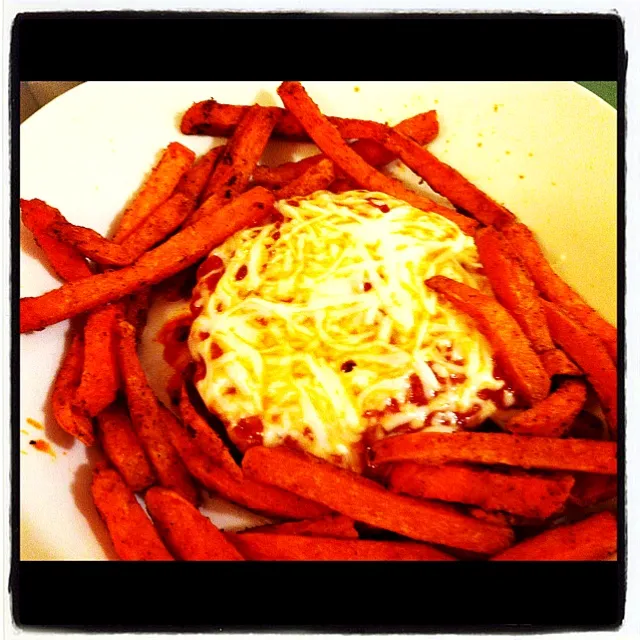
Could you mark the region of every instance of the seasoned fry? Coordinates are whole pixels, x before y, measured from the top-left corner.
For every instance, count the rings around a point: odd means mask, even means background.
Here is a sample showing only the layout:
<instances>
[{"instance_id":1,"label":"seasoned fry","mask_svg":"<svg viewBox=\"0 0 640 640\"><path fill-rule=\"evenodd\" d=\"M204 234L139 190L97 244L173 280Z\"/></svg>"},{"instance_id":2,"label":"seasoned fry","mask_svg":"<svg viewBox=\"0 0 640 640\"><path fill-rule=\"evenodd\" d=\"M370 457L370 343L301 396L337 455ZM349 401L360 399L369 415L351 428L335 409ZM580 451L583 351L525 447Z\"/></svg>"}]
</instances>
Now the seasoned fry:
<instances>
[{"instance_id":1,"label":"seasoned fry","mask_svg":"<svg viewBox=\"0 0 640 640\"><path fill-rule=\"evenodd\" d=\"M320 190L326 189L334 181L335 175L333 163L329 159L324 159L311 167L303 174L275 192L275 195L280 199L305 196Z\"/></svg>"},{"instance_id":2,"label":"seasoned fry","mask_svg":"<svg viewBox=\"0 0 640 640\"><path fill-rule=\"evenodd\" d=\"M580 379L564 379L553 393L533 407L511 418L505 425L506 430L516 434L554 437L559 437L567 433L574 421L586 402L587 394L586 384Z\"/></svg>"},{"instance_id":3,"label":"seasoned fry","mask_svg":"<svg viewBox=\"0 0 640 640\"><path fill-rule=\"evenodd\" d=\"M91 416L95 416L111 404L115 400L120 384L119 372L117 366L115 332L115 324L118 318L119 308L113 305L108 305L88 315L84 330L84 363L80 383L76 392L76 403Z\"/></svg>"},{"instance_id":4,"label":"seasoned fry","mask_svg":"<svg viewBox=\"0 0 640 640\"><path fill-rule=\"evenodd\" d=\"M149 487L154 483L155 477L139 441L133 430L129 416L126 410L120 404L113 404L97 415L97 420L99 439L105 454L133 492L139 492Z\"/></svg>"},{"instance_id":5,"label":"seasoned fry","mask_svg":"<svg viewBox=\"0 0 640 640\"><path fill-rule=\"evenodd\" d=\"M551 376L581 376L582 372L567 356L564 352L559 349L555 348L540 354L540 358L547 373Z\"/></svg>"},{"instance_id":6,"label":"seasoned fry","mask_svg":"<svg viewBox=\"0 0 640 640\"><path fill-rule=\"evenodd\" d=\"M242 480L242 471L233 458L222 440L197 411L190 401L187 388L183 383L180 395L180 411L183 422L193 441L211 461L237 480Z\"/></svg>"},{"instance_id":7,"label":"seasoned fry","mask_svg":"<svg viewBox=\"0 0 640 640\"><path fill-rule=\"evenodd\" d=\"M197 160L189 171L184 174L175 189L174 194L182 194L187 197L192 204L192 208L196 207L209 180L219 158L225 147L222 145L211 149Z\"/></svg>"},{"instance_id":8,"label":"seasoned fry","mask_svg":"<svg viewBox=\"0 0 640 640\"><path fill-rule=\"evenodd\" d=\"M555 528L528 539L493 557L492 560L509 561L577 561L602 560L617 550L617 524L615 516L608 512L601 512L579 522Z\"/></svg>"},{"instance_id":9,"label":"seasoned fry","mask_svg":"<svg viewBox=\"0 0 640 640\"><path fill-rule=\"evenodd\" d=\"M446 300L475 321L480 331L490 342L497 358L514 389L528 403L532 405L547 397L550 387L550 379L519 325L496 300L466 285L442 276L435 276L426 281L427 286L436 291Z\"/></svg>"},{"instance_id":10,"label":"seasoned fry","mask_svg":"<svg viewBox=\"0 0 640 640\"><path fill-rule=\"evenodd\" d=\"M257 446L248 450L243 460L243 469L246 474L258 481L275 485L304 497L321 503L356 520L422 541L489 554L509 546L512 540L512 533L510 529L482 523L461 514L451 507L405 497L387 491L375 482L325 462L282 447L270 448Z\"/></svg>"},{"instance_id":11,"label":"seasoned fry","mask_svg":"<svg viewBox=\"0 0 640 640\"><path fill-rule=\"evenodd\" d=\"M346 191L356 190L360 187L348 178L337 178L327 189L333 193L342 193Z\"/></svg>"},{"instance_id":12,"label":"seasoned fry","mask_svg":"<svg viewBox=\"0 0 640 640\"><path fill-rule=\"evenodd\" d=\"M338 131L326 118L300 85L293 83L283 83L278 91L285 105L295 116L307 131L319 148L342 170L364 188L373 191L380 191L396 197L422 210L438 213L457 224L467 234L472 234L477 227L477 222L458 213L454 210L437 204L428 198L408 189L398 180L385 176L369 165L347 144Z\"/></svg>"},{"instance_id":13,"label":"seasoned fry","mask_svg":"<svg viewBox=\"0 0 640 640\"><path fill-rule=\"evenodd\" d=\"M54 222L50 228L51 233L62 242L72 245L78 252L102 265L125 266L132 263L149 249L163 240L172 232L179 227L191 211L191 202L184 194L176 194L158 208L135 228L122 243L110 241L91 229L73 225L64 219Z\"/></svg>"},{"instance_id":14,"label":"seasoned fry","mask_svg":"<svg viewBox=\"0 0 640 640\"><path fill-rule=\"evenodd\" d=\"M60 212L41 200L36 199L30 200L21 199L20 203L23 223L32 233L36 242L45 254L47 260L58 276L66 281L73 281L91 276L92 272L83 256L70 246L50 235L49 230L53 223L63 218Z\"/></svg>"},{"instance_id":15,"label":"seasoned fry","mask_svg":"<svg viewBox=\"0 0 640 640\"><path fill-rule=\"evenodd\" d=\"M260 187L256 187L224 207L204 216L194 224L182 230L158 247L148 252L132 265L117 271L99 274L68 284L37 297L24 298L20 300L20 333L38 330L140 290L157 283L177 273L194 264L236 231L245 227L259 224L270 212L274 201L273 194Z\"/></svg>"},{"instance_id":16,"label":"seasoned fry","mask_svg":"<svg viewBox=\"0 0 640 640\"><path fill-rule=\"evenodd\" d=\"M258 166L253 172L253 182L269 188L280 188L299 177L322 160L326 158L326 154L318 154L299 161L286 163L275 167ZM435 111L429 111L412 117L399 123L393 129L410 137L422 145L428 144L437 136L438 130L437 116ZM371 140L361 139L354 142L349 146L369 164L376 167L382 167L396 158L380 144Z\"/></svg>"},{"instance_id":17,"label":"seasoned fry","mask_svg":"<svg viewBox=\"0 0 640 640\"><path fill-rule=\"evenodd\" d=\"M404 493L418 497L459 503L476 505L490 511L503 511L532 518L544 519L559 511L567 500L574 482L572 477L568 475L550 477L528 474L512 474L489 471L462 465L431 466L414 463L402 463L394 466L390 476L390 489L399 493Z\"/></svg>"},{"instance_id":18,"label":"seasoned fry","mask_svg":"<svg viewBox=\"0 0 640 640\"><path fill-rule=\"evenodd\" d=\"M322 538L312 538L303 536L260 533L226 534L245 557L250 560L320 561L324 560L343 561L450 561L455 559L447 554L424 544L409 542L395 542Z\"/></svg>"},{"instance_id":19,"label":"seasoned fry","mask_svg":"<svg viewBox=\"0 0 640 640\"><path fill-rule=\"evenodd\" d=\"M599 399L608 424L614 436L617 432L617 368L600 340L566 314L557 306L545 300L543 303L550 331L553 339L585 373L588 380L593 387Z\"/></svg>"},{"instance_id":20,"label":"seasoned fry","mask_svg":"<svg viewBox=\"0 0 640 640\"><path fill-rule=\"evenodd\" d=\"M148 312L151 301L151 289L147 288L139 291L131 296L127 301L124 313L126 319L136 330L137 339L139 340L147 320Z\"/></svg>"},{"instance_id":21,"label":"seasoned fry","mask_svg":"<svg viewBox=\"0 0 640 640\"><path fill-rule=\"evenodd\" d=\"M195 505L198 501L198 493L179 455L172 445L168 436L163 427L163 418L160 405L148 383L137 355L135 329L125 321L121 321L116 324L119 339L118 350L119 363L132 422L136 432L161 485L174 490Z\"/></svg>"},{"instance_id":22,"label":"seasoned fry","mask_svg":"<svg viewBox=\"0 0 640 640\"><path fill-rule=\"evenodd\" d=\"M165 150L160 160L131 203L126 209L119 220L118 227L113 239L117 243L122 243L131 232L140 224L157 208L169 199L182 177L189 169L193 163L195 156L194 152L177 142L171 142Z\"/></svg>"},{"instance_id":23,"label":"seasoned fry","mask_svg":"<svg viewBox=\"0 0 640 640\"><path fill-rule=\"evenodd\" d=\"M174 560L164 545L153 525L129 488L114 469L99 467L94 470L91 490L94 503L108 530L116 552L121 560L137 561L144 560Z\"/></svg>"},{"instance_id":24,"label":"seasoned fry","mask_svg":"<svg viewBox=\"0 0 640 640\"><path fill-rule=\"evenodd\" d=\"M617 450L616 443L515 435L500 433L461 432L450 433L425 432L391 437L375 443L373 447L373 462L379 464L390 462L412 461L433 465L451 462L463 462L492 465L499 464L529 469L576 471L615 475L617 468L616 454Z\"/></svg>"},{"instance_id":25,"label":"seasoned fry","mask_svg":"<svg viewBox=\"0 0 640 640\"><path fill-rule=\"evenodd\" d=\"M336 515L317 519L294 522L289 522L278 524L264 525L245 530L243 533L264 533L286 535L337 538L358 538L358 533L354 526L354 521L349 517L342 515Z\"/></svg>"},{"instance_id":26,"label":"seasoned fry","mask_svg":"<svg viewBox=\"0 0 640 640\"><path fill-rule=\"evenodd\" d=\"M617 362L617 329L605 320L593 309L567 284L554 272L544 255L531 230L523 224L515 222L506 226L502 230L504 235L525 264L536 286L544 298L554 303L562 310L596 336L603 342L610 357Z\"/></svg>"},{"instance_id":27,"label":"seasoned fry","mask_svg":"<svg viewBox=\"0 0 640 640\"><path fill-rule=\"evenodd\" d=\"M73 330L70 346L62 361L53 386L52 399L52 409L55 420L62 429L80 440L87 446L93 446L95 442L93 423L89 417L76 406L75 401L76 392L81 379L84 357L84 344L82 335Z\"/></svg>"},{"instance_id":28,"label":"seasoned fry","mask_svg":"<svg viewBox=\"0 0 640 640\"><path fill-rule=\"evenodd\" d=\"M309 135L295 116L284 109L277 107L240 106L223 104L212 99L193 104L184 114L181 123L181 133L188 135L204 135L228 137L233 135L242 119L250 108L258 108L263 111L267 111L274 115L276 120L273 132L273 136L298 141L310 141ZM341 136L345 138L365 138L370 121L335 117L328 117L331 124L338 128Z\"/></svg>"},{"instance_id":29,"label":"seasoned fry","mask_svg":"<svg viewBox=\"0 0 640 640\"><path fill-rule=\"evenodd\" d=\"M193 441L188 433L175 418L166 422L166 428L171 440L190 472L203 486L230 501L266 515L298 520L321 517L329 514L330 510L324 506L275 487L255 482L243 475L242 480L237 480L209 459Z\"/></svg>"},{"instance_id":30,"label":"seasoned fry","mask_svg":"<svg viewBox=\"0 0 640 640\"><path fill-rule=\"evenodd\" d=\"M572 503L582 507L589 507L609 500L615 497L617 493L617 478L614 476L605 476L597 474L584 474L580 473L575 475L575 484L571 492L569 499Z\"/></svg>"},{"instance_id":31,"label":"seasoned fry","mask_svg":"<svg viewBox=\"0 0 640 640\"><path fill-rule=\"evenodd\" d=\"M548 329L545 315L534 284L515 254L511 251L500 231L492 227L484 227L475 234L475 241L481 262L496 297L518 323L529 340L537 355L555 348Z\"/></svg>"},{"instance_id":32,"label":"seasoned fry","mask_svg":"<svg viewBox=\"0 0 640 640\"><path fill-rule=\"evenodd\" d=\"M170 550L177 559L185 561L211 561L216 560L225 561L244 560L244 558L207 517L203 515L189 502L175 492L164 488L153 487L145 493L145 502L151 517Z\"/></svg>"},{"instance_id":33,"label":"seasoned fry","mask_svg":"<svg viewBox=\"0 0 640 640\"><path fill-rule=\"evenodd\" d=\"M244 191L248 185L252 174L266 146L275 123L275 118L272 112L265 111L258 107L253 107L248 110L222 153L208 182L203 191L202 198L203 205L188 218L187 224L192 224L210 212L224 206Z\"/></svg>"}]
</instances>

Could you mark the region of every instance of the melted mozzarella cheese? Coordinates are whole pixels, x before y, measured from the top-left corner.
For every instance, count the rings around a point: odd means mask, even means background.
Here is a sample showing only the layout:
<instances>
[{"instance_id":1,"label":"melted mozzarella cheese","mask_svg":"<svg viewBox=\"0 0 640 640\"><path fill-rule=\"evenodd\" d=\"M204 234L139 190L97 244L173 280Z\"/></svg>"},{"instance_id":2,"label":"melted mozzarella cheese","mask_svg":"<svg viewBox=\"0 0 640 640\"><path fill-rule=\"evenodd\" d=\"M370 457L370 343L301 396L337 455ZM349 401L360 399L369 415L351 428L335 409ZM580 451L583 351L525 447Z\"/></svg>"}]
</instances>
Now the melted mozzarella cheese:
<instances>
[{"instance_id":1,"label":"melted mozzarella cheese","mask_svg":"<svg viewBox=\"0 0 640 640\"><path fill-rule=\"evenodd\" d=\"M284 221L238 232L214 251L226 268L213 292L198 286L194 302L201 312L193 322L189 343L193 357L205 363L205 376L195 384L205 403L232 431L240 420L256 416L263 422L262 441L269 447L293 438L306 451L357 469L359 447L366 430L376 438L403 429L456 430L462 415L470 424L482 422L497 409L492 402L483 398L482 391L502 390L504 382L495 378L491 347L471 320L443 302L423 284L430 276L443 275L491 294L487 280L482 274L474 239L464 235L455 224L435 213L427 213L382 193L352 191L337 195L327 192L275 204Z\"/></svg>"}]
</instances>

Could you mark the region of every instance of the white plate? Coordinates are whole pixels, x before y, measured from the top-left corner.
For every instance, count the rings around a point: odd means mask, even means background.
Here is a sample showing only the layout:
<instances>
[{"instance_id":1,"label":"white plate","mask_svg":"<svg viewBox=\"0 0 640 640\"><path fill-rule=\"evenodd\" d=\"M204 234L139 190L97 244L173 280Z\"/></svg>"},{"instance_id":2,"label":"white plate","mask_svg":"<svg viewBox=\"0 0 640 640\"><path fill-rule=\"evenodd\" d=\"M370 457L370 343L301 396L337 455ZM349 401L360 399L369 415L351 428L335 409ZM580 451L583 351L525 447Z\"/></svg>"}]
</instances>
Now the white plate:
<instances>
[{"instance_id":1,"label":"white plate","mask_svg":"<svg viewBox=\"0 0 640 640\"><path fill-rule=\"evenodd\" d=\"M554 268L610 321L616 321L616 111L575 83L422 83L309 82L304 84L326 114L395 122L421 111L438 109L441 131L431 150L516 214L538 234ZM85 83L58 98L27 120L20 130L20 197L42 199L61 210L69 220L105 233L168 143L176 139L200 154L212 145L209 137L182 136L178 129L179 115L194 102L211 97L235 104L279 104L275 82L179 83ZM56 426L49 411L49 392L64 349L67 321L37 333L21 336L21 380L20 436L21 550L22 559L95 560L114 557L89 495L91 453ZM21 296L36 296L60 284L40 261L41 254L24 228L21 232ZM243 511L214 501L206 511L222 526L238 527L244 520ZM270 146L265 161L271 165L312 151L312 146L281 143ZM147 328L142 356L156 387L159 383L153 326ZM31 448L28 441L44 437L51 443L56 458ZM28 417L45 425L44 433L27 423ZM405 180L414 180L408 171L397 174Z\"/></svg>"}]
</instances>

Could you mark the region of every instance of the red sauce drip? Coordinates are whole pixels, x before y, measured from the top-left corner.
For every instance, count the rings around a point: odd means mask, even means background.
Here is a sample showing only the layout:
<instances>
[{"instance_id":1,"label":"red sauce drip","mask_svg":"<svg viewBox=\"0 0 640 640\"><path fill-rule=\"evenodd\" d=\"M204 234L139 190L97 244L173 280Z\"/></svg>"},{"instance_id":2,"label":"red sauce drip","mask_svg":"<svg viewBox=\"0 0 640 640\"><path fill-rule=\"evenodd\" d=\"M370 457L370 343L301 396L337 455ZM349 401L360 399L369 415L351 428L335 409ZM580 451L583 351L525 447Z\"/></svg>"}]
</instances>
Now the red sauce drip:
<instances>
[{"instance_id":1,"label":"red sauce drip","mask_svg":"<svg viewBox=\"0 0 640 640\"><path fill-rule=\"evenodd\" d=\"M377 208L383 212L384 213L388 213L390 210L389 206L383 203L383 204L376 203L374 200L368 199L368 202L373 206Z\"/></svg>"},{"instance_id":2,"label":"red sauce drip","mask_svg":"<svg viewBox=\"0 0 640 640\"><path fill-rule=\"evenodd\" d=\"M170 366L178 371L183 371L186 366L191 362L191 356L187 344L188 337L193 316L185 314L177 317L167 322L158 333L156 341L163 345L163 358Z\"/></svg>"},{"instance_id":3,"label":"red sauce drip","mask_svg":"<svg viewBox=\"0 0 640 640\"><path fill-rule=\"evenodd\" d=\"M216 359L223 355L223 351L217 343L213 342L212 341L210 348L210 355L212 359Z\"/></svg>"},{"instance_id":4,"label":"red sauce drip","mask_svg":"<svg viewBox=\"0 0 640 640\"><path fill-rule=\"evenodd\" d=\"M279 239L280 239L281 235L280 231L277 231L272 234L272 238L275 242L276 241Z\"/></svg>"},{"instance_id":5,"label":"red sauce drip","mask_svg":"<svg viewBox=\"0 0 640 640\"><path fill-rule=\"evenodd\" d=\"M295 207L299 207L300 205L298 201L294 200L288 200L287 203L290 206Z\"/></svg>"},{"instance_id":6,"label":"red sauce drip","mask_svg":"<svg viewBox=\"0 0 640 640\"><path fill-rule=\"evenodd\" d=\"M196 364L195 370L193 378L194 382L198 382L202 380L206 377L206 367L202 358L199 358Z\"/></svg>"},{"instance_id":7,"label":"red sauce drip","mask_svg":"<svg viewBox=\"0 0 640 640\"><path fill-rule=\"evenodd\" d=\"M372 287L371 283L367 282L366 281L363 285L363 291L366 292L367 292L372 289Z\"/></svg>"},{"instance_id":8,"label":"red sauce drip","mask_svg":"<svg viewBox=\"0 0 640 640\"><path fill-rule=\"evenodd\" d=\"M220 257L213 255L207 258L198 268L196 274L196 278L199 282L204 276L213 271L218 271L224 269L224 265Z\"/></svg>"},{"instance_id":9,"label":"red sauce drip","mask_svg":"<svg viewBox=\"0 0 640 640\"><path fill-rule=\"evenodd\" d=\"M420 406L425 405L429 402L425 395L423 386L418 376L414 373L409 377L410 385L410 390L408 396L408 400L412 403Z\"/></svg>"},{"instance_id":10,"label":"red sauce drip","mask_svg":"<svg viewBox=\"0 0 640 640\"><path fill-rule=\"evenodd\" d=\"M238 270L236 273L235 280L239 281L243 280L246 276L248 272L248 269L246 265L242 265Z\"/></svg>"},{"instance_id":11,"label":"red sauce drip","mask_svg":"<svg viewBox=\"0 0 640 640\"><path fill-rule=\"evenodd\" d=\"M252 416L250 417L241 419L234 428L230 430L230 435L233 441L242 453L251 447L258 446L263 444L263 424L258 416Z\"/></svg>"}]
</instances>

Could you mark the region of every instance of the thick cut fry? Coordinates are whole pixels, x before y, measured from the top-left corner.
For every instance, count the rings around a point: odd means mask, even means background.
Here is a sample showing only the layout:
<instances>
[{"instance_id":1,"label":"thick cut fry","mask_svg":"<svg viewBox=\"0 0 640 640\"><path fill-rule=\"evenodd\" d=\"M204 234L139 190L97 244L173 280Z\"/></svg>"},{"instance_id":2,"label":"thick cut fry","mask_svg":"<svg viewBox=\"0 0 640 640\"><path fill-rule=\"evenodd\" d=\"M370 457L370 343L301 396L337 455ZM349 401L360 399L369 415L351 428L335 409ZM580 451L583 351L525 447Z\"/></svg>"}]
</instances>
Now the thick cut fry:
<instances>
[{"instance_id":1,"label":"thick cut fry","mask_svg":"<svg viewBox=\"0 0 640 640\"><path fill-rule=\"evenodd\" d=\"M528 539L493 557L492 560L509 561L584 561L603 560L617 550L617 524L615 516L608 512L601 512L579 522L555 528Z\"/></svg>"},{"instance_id":2,"label":"thick cut fry","mask_svg":"<svg viewBox=\"0 0 640 640\"><path fill-rule=\"evenodd\" d=\"M514 389L528 404L532 405L548 396L551 381L519 325L511 316L508 311L493 298L466 285L442 276L435 276L426 281L427 286L436 291L446 300L475 321L479 330L489 341L494 350L497 359Z\"/></svg>"},{"instance_id":3,"label":"thick cut fry","mask_svg":"<svg viewBox=\"0 0 640 640\"><path fill-rule=\"evenodd\" d=\"M503 224L516 218L506 208L496 203L452 168L441 162L419 144L389 127L378 123L368 122L366 137L375 140L400 159L416 173L428 182L430 186L457 206L468 212L478 220L486 224ZM322 115L301 84L297 82L285 82L279 87L278 92L285 105L297 118L320 148L340 166L346 173L359 180L353 175L334 157L322 146L328 141L337 151L340 134ZM349 156L346 151L360 158L342 142L340 155L347 161ZM371 189L383 191L412 203L407 198L384 189ZM351 156L350 161L354 162L355 158ZM324 124L318 124L321 118ZM414 195L412 191L404 190ZM420 208L425 208L416 204Z\"/></svg>"},{"instance_id":4,"label":"thick cut fry","mask_svg":"<svg viewBox=\"0 0 640 640\"><path fill-rule=\"evenodd\" d=\"M276 167L257 166L252 176L254 183L271 188L280 188L296 179L325 158L326 154L318 154L296 162L285 163ZM405 120L396 125L393 129L410 137L423 146L435 138L438 132L437 116L435 111L429 111ZM363 139L354 142L349 146L369 164L376 167L384 166L394 160L394 156L378 143L371 140Z\"/></svg>"},{"instance_id":5,"label":"thick cut fry","mask_svg":"<svg viewBox=\"0 0 640 640\"><path fill-rule=\"evenodd\" d=\"M275 197L262 187L256 187L224 207L204 216L194 224L182 230L158 247L148 252L132 265L117 271L94 275L74 283L69 283L38 297L20 299L20 333L37 330L144 289L182 271L198 261L235 232L246 227L257 225L271 213Z\"/></svg>"},{"instance_id":6,"label":"thick cut fry","mask_svg":"<svg viewBox=\"0 0 640 640\"><path fill-rule=\"evenodd\" d=\"M484 271L489 280L495 296L519 324L537 355L555 348L547 327L546 318L536 288L525 269L520 263L516 255L511 251L500 231L492 227L479 229L475 236L475 241Z\"/></svg>"},{"instance_id":7,"label":"thick cut fry","mask_svg":"<svg viewBox=\"0 0 640 640\"><path fill-rule=\"evenodd\" d=\"M174 490L194 504L198 503L198 493L181 459L164 430L160 404L149 385L137 355L135 329L125 321L121 321L116 325L119 338L118 351L119 363L131 418L136 432L161 485Z\"/></svg>"},{"instance_id":8,"label":"thick cut fry","mask_svg":"<svg viewBox=\"0 0 640 640\"><path fill-rule=\"evenodd\" d=\"M609 323L592 308L568 285L555 273L544 255L531 230L522 223L512 223L503 228L503 233L515 251L519 255L526 266L536 286L544 298L552 302L596 336L603 342L610 357L617 362L617 329Z\"/></svg>"},{"instance_id":9,"label":"thick cut fry","mask_svg":"<svg viewBox=\"0 0 640 640\"><path fill-rule=\"evenodd\" d=\"M266 525L251 528L242 533L264 533L285 535L337 538L358 538L359 534L355 528L353 519L343 515L336 515L317 519Z\"/></svg>"},{"instance_id":10,"label":"thick cut fry","mask_svg":"<svg viewBox=\"0 0 640 640\"><path fill-rule=\"evenodd\" d=\"M569 501L581 507L590 507L603 502L613 499L617 493L617 477L613 476L606 476L595 474L575 474L575 484L571 492Z\"/></svg>"},{"instance_id":11,"label":"thick cut fry","mask_svg":"<svg viewBox=\"0 0 640 640\"><path fill-rule=\"evenodd\" d=\"M51 224L51 233L61 241L70 244L83 255L102 265L125 266L132 263L149 249L163 240L172 232L179 227L191 211L192 205L191 201L183 194L176 194L158 208L130 233L122 243L110 241L91 229L73 225L63 219Z\"/></svg>"},{"instance_id":12,"label":"thick cut fry","mask_svg":"<svg viewBox=\"0 0 640 640\"><path fill-rule=\"evenodd\" d=\"M223 104L212 99L193 104L184 114L181 123L181 133L188 135L204 135L228 137L233 135L240 122L250 108L255 108L272 113L276 120L273 132L273 136L293 140L309 142L310 138L306 130L294 115L279 107L267 107L231 105ZM337 127L343 138L365 138L370 121L335 117L328 117L331 124ZM419 135L414 124L415 136ZM433 123L429 123L429 127L434 127Z\"/></svg>"},{"instance_id":13,"label":"thick cut fry","mask_svg":"<svg viewBox=\"0 0 640 640\"><path fill-rule=\"evenodd\" d=\"M438 213L455 223L467 234L473 233L477 227L477 222L458 213L453 209L439 205L428 198L408 189L398 180L385 176L371 166L349 146L341 136L339 131L326 118L300 85L295 83L283 83L278 91L285 105L302 124L318 147L341 169L363 187L371 191L380 191L405 201L413 206L426 211Z\"/></svg>"},{"instance_id":14,"label":"thick cut fry","mask_svg":"<svg viewBox=\"0 0 640 640\"><path fill-rule=\"evenodd\" d=\"M136 499L133 493L114 469L98 467L94 470L91 490L94 503L108 530L116 552L121 560L139 561L173 560L172 556L164 545L153 525Z\"/></svg>"},{"instance_id":15,"label":"thick cut fry","mask_svg":"<svg viewBox=\"0 0 640 640\"><path fill-rule=\"evenodd\" d=\"M511 418L505 425L506 430L516 434L555 437L559 437L567 433L586 402L587 394L586 384L581 379L564 379L553 393L533 407Z\"/></svg>"},{"instance_id":16,"label":"thick cut fry","mask_svg":"<svg viewBox=\"0 0 640 640\"><path fill-rule=\"evenodd\" d=\"M615 365L601 341L562 311L559 307L552 303L543 301L549 327L553 339L585 373L588 380L593 387L599 399L608 424L614 437L617 432L617 370Z\"/></svg>"},{"instance_id":17,"label":"thick cut fry","mask_svg":"<svg viewBox=\"0 0 640 640\"><path fill-rule=\"evenodd\" d=\"M180 411L183 422L192 440L211 461L237 480L242 480L242 471L233 458L222 440L197 411L190 400L186 386L183 384L180 394Z\"/></svg>"},{"instance_id":18,"label":"thick cut fry","mask_svg":"<svg viewBox=\"0 0 640 640\"><path fill-rule=\"evenodd\" d=\"M76 393L76 403L87 413L91 416L95 416L115 401L120 384L119 373L117 366L115 328L119 310L116 305L109 305L88 315L84 330L84 361L81 380Z\"/></svg>"},{"instance_id":19,"label":"thick cut fry","mask_svg":"<svg viewBox=\"0 0 640 640\"><path fill-rule=\"evenodd\" d=\"M483 523L461 514L451 507L414 499L389 492L373 481L325 462L282 447L270 448L257 446L248 450L243 459L243 468L246 474L258 481L275 485L311 500L319 502L336 511L359 521L423 541L488 554L495 553L497 549L504 549L512 543L512 533L510 529Z\"/></svg>"},{"instance_id":20,"label":"thick cut fry","mask_svg":"<svg viewBox=\"0 0 640 640\"><path fill-rule=\"evenodd\" d=\"M155 479L154 475L139 441L133 430L128 413L123 407L117 404L113 405L102 411L97 417L98 432L101 445L107 457L133 492L139 492L151 486Z\"/></svg>"},{"instance_id":21,"label":"thick cut fry","mask_svg":"<svg viewBox=\"0 0 640 640\"><path fill-rule=\"evenodd\" d=\"M450 462L464 462L491 465L499 464L529 469L576 471L615 475L617 470L616 455L617 450L616 443L571 439L564 439L528 436L519 436L501 433L459 432L449 433L419 433L389 437L373 444L373 462L379 464L391 462L414 461L424 464L437 465Z\"/></svg>"},{"instance_id":22,"label":"thick cut fry","mask_svg":"<svg viewBox=\"0 0 640 640\"><path fill-rule=\"evenodd\" d=\"M280 199L305 196L320 190L327 189L335 179L335 173L333 164L329 159L324 159L310 168L300 176L274 193Z\"/></svg>"},{"instance_id":23,"label":"thick cut fry","mask_svg":"<svg viewBox=\"0 0 640 640\"><path fill-rule=\"evenodd\" d=\"M153 487L145 493L145 503L152 518L162 537L173 554L177 559L185 561L224 561L245 560L237 550L213 524L208 518L203 515L189 502L174 491L158 487Z\"/></svg>"},{"instance_id":24,"label":"thick cut fry","mask_svg":"<svg viewBox=\"0 0 640 640\"><path fill-rule=\"evenodd\" d=\"M500 473L459 465L430 466L413 463L403 463L393 467L390 477L390 487L393 491L430 499L476 505L488 510L503 511L532 518L545 519L562 509L567 500L574 482L572 477L568 475L549 477L537 475Z\"/></svg>"},{"instance_id":25,"label":"thick cut fry","mask_svg":"<svg viewBox=\"0 0 640 640\"><path fill-rule=\"evenodd\" d=\"M202 198L203 205L189 216L187 224L192 224L210 212L224 206L244 191L248 185L252 174L266 146L275 123L275 118L272 112L262 110L258 107L252 108L248 110L222 153L210 178L203 191Z\"/></svg>"},{"instance_id":26,"label":"thick cut fry","mask_svg":"<svg viewBox=\"0 0 640 640\"><path fill-rule=\"evenodd\" d=\"M75 401L76 392L81 379L84 356L84 347L82 335L74 332L68 350L62 361L53 386L52 397L52 409L55 420L62 429L80 440L87 446L92 446L95 442L93 423L89 417L76 406Z\"/></svg>"},{"instance_id":27,"label":"thick cut fry","mask_svg":"<svg viewBox=\"0 0 640 640\"><path fill-rule=\"evenodd\" d=\"M174 194L182 194L186 196L192 204L192 207L196 207L215 167L220 155L224 150L224 145L221 146L215 147L199 158L188 172L183 175L175 190Z\"/></svg>"},{"instance_id":28,"label":"thick cut fry","mask_svg":"<svg viewBox=\"0 0 640 640\"><path fill-rule=\"evenodd\" d=\"M343 561L451 561L456 559L425 544L409 542L395 542L322 538L313 538L302 536L261 533L226 534L245 557L250 560L320 561L324 560Z\"/></svg>"},{"instance_id":29,"label":"thick cut fry","mask_svg":"<svg viewBox=\"0 0 640 640\"><path fill-rule=\"evenodd\" d=\"M151 302L151 289L147 288L139 291L131 296L126 302L124 314L126 319L136 330L137 338L139 341L147 321L148 313Z\"/></svg>"},{"instance_id":30,"label":"thick cut fry","mask_svg":"<svg viewBox=\"0 0 640 640\"><path fill-rule=\"evenodd\" d=\"M547 373L551 376L581 376L582 372L567 356L564 352L556 348L540 353L540 358Z\"/></svg>"},{"instance_id":31,"label":"thick cut fry","mask_svg":"<svg viewBox=\"0 0 640 640\"><path fill-rule=\"evenodd\" d=\"M594 440L607 440L608 433L605 425L601 419L586 411L581 411L576 418L570 428L569 435L572 438L576 438Z\"/></svg>"},{"instance_id":32,"label":"thick cut fry","mask_svg":"<svg viewBox=\"0 0 640 640\"><path fill-rule=\"evenodd\" d=\"M131 203L126 209L119 220L118 227L113 239L116 243L122 243L131 232L149 216L152 212L169 199L180 180L193 164L195 156L194 152L177 142L173 142L168 145L159 161Z\"/></svg>"},{"instance_id":33,"label":"thick cut fry","mask_svg":"<svg viewBox=\"0 0 640 640\"><path fill-rule=\"evenodd\" d=\"M330 510L324 506L275 487L255 482L243 475L242 480L237 480L209 459L193 441L187 431L175 418L166 422L166 427L172 442L190 472L203 486L230 501L266 515L298 520L321 517L329 514Z\"/></svg>"},{"instance_id":34,"label":"thick cut fry","mask_svg":"<svg viewBox=\"0 0 640 640\"><path fill-rule=\"evenodd\" d=\"M66 281L73 281L91 276L92 272L83 256L72 247L50 235L49 230L53 223L63 218L60 212L41 200L20 200L23 223L32 233L36 242L44 253L49 263L59 277Z\"/></svg>"}]
</instances>

